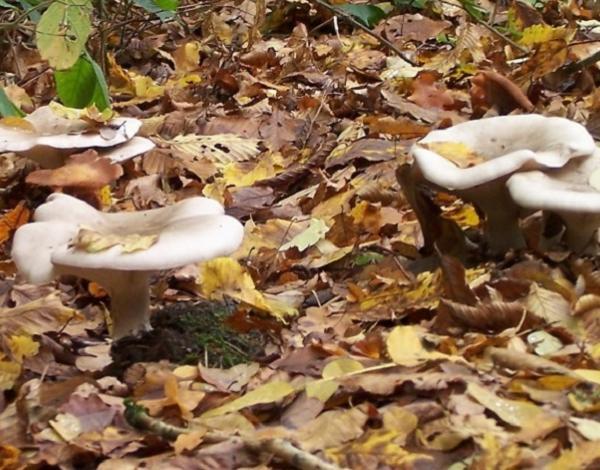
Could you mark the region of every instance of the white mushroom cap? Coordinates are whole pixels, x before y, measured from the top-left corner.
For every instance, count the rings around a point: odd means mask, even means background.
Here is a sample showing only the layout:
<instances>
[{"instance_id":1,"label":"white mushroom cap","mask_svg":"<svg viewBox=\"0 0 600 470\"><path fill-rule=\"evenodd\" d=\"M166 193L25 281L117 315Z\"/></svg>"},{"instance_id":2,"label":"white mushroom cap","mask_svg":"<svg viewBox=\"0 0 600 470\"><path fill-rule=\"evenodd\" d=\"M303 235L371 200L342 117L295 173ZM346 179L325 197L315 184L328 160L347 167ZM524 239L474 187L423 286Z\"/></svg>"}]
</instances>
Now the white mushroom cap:
<instances>
[{"instance_id":1,"label":"white mushroom cap","mask_svg":"<svg viewBox=\"0 0 600 470\"><path fill-rule=\"evenodd\" d=\"M593 139L583 126L568 119L531 114L527 115L503 116L483 119L462 123L444 130L434 131L413 146L411 152L425 180L440 187L452 190L468 189L507 176L529 164L535 167L559 168L572 158L592 154L596 148ZM450 142L461 143L487 160L472 167L462 169L437 153L421 145L436 142Z\"/></svg>"},{"instance_id":2,"label":"white mushroom cap","mask_svg":"<svg viewBox=\"0 0 600 470\"><path fill-rule=\"evenodd\" d=\"M34 222L20 227L14 237L12 257L19 270L25 274L35 268L40 273L52 273L51 266L60 265L63 272L70 267L95 269L132 270L156 270L167 269L224 255L236 250L243 238L243 226L235 219L224 214L222 206L216 201L208 198L194 197L165 208L135 212L103 213L82 201L64 194L57 193L49 196L48 201L35 211ZM70 246L82 226L101 233L124 235L133 233L143 235L158 234L159 240L146 250L125 253L120 245L98 252L91 253ZM49 281L54 275L44 277ZM42 275L36 274L36 279L40 279Z\"/></svg>"},{"instance_id":3,"label":"white mushroom cap","mask_svg":"<svg viewBox=\"0 0 600 470\"><path fill-rule=\"evenodd\" d=\"M110 159L114 163L118 163L123 162L138 155L142 154L153 149L156 145L149 139L137 136L124 143L115 147L100 151L99 155Z\"/></svg>"},{"instance_id":4,"label":"white mushroom cap","mask_svg":"<svg viewBox=\"0 0 600 470\"><path fill-rule=\"evenodd\" d=\"M112 121L97 131L87 133L67 134L63 132L55 134L48 134L33 132L0 126L0 152L14 152L19 153L27 151L39 146L57 149L73 149L97 147L110 147L126 142L135 136L141 126L141 121L133 118L117 118Z\"/></svg>"},{"instance_id":5,"label":"white mushroom cap","mask_svg":"<svg viewBox=\"0 0 600 470\"><path fill-rule=\"evenodd\" d=\"M569 247L577 251L585 249L592 239L594 234L600 226L600 191L589 183L590 175L596 170L600 169L600 150L592 156L574 160L563 168L545 173L538 171L533 171L514 174L506 182L511 197L519 206L529 209L550 211L558 214L565 222L567 230L566 236Z\"/></svg>"},{"instance_id":6,"label":"white mushroom cap","mask_svg":"<svg viewBox=\"0 0 600 470\"><path fill-rule=\"evenodd\" d=\"M51 106L45 106L37 109L23 119L29 124L31 129L4 126L0 124L0 152L16 152L39 163L43 167L50 168L61 166L67 154L74 153L79 149L97 148L106 149L120 145L132 140L139 130L142 124L138 119L122 117L116 118L104 125L97 128L90 128L90 124L81 119L68 119L54 112ZM108 155L114 161L122 161L149 150L154 147L153 143L147 139L140 138L133 143Z\"/></svg>"},{"instance_id":7,"label":"white mushroom cap","mask_svg":"<svg viewBox=\"0 0 600 470\"><path fill-rule=\"evenodd\" d=\"M109 291L112 299L111 313L114 325L113 337L120 337L149 327L148 321L149 295L149 272L176 267L230 254L241 245L244 232L243 226L234 218L224 214L223 208L216 200L200 197L194 197L165 208L137 212L111 213L102 213L78 199L62 194L54 194L34 212L34 222L20 227L16 232L13 241L12 258L20 273L33 282L47 282L62 274L71 274L99 282ZM74 243L80 231L84 227L104 235L158 235L156 242L146 249L127 253L120 243L102 251L90 252L80 248Z\"/></svg>"}]
</instances>

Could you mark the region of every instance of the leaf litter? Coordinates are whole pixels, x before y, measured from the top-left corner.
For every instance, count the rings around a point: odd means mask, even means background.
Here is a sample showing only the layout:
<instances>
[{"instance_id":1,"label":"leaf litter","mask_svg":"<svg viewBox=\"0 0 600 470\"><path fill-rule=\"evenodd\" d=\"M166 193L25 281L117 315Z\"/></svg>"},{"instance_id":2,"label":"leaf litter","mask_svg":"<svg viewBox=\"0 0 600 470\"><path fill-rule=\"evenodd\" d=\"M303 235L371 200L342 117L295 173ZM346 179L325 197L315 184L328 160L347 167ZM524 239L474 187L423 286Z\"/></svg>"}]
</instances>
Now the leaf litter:
<instances>
[{"instance_id":1,"label":"leaf litter","mask_svg":"<svg viewBox=\"0 0 600 470\"><path fill-rule=\"evenodd\" d=\"M150 23L126 45L110 36L106 73L115 110L143 121L141 132L159 147L115 170L93 153L75 157L61 170L31 172L32 164L3 164L0 305L0 463L2 469L87 466L98 468L365 468L595 468L600 460L600 432L596 423L600 404L600 271L596 259L535 241L540 223L536 213L524 221L528 250L489 257L481 246L482 220L474 207L449 194L408 187L394 172L408 162L410 145L434 129L481 117L529 112L568 117L593 129L598 116L597 65L578 63L594 53L593 33L585 26L595 14L585 4L546 2L489 5L485 2L395 2L390 11L360 1L345 9L371 26L372 35L317 2L284 0L220 1L196 14L182 1L180 23ZM155 335L113 351L105 333L106 295L98 285L65 278L51 287L22 286L10 264L10 237L49 192L24 183L57 187L84 186L81 196L111 211L150 210L199 194L215 198L245 224L245 242L235 255L164 273L153 279L152 306L156 312ZM2 79L8 97L26 112L47 104L55 92L42 72L45 62L34 54L15 56L0 59L0 70L13 74L15 83ZM237 336L260 330L260 350L223 358L190 348L193 315L208 315L212 308L232 313L201 324L207 335L226 324ZM86 249L104 249L119 243L138 251L154 240L103 237L93 232ZM463 167L478 163L481 156L449 141L436 150ZM48 30L42 41L42 57L61 62L76 60L70 49L59 55ZM422 232L409 199L421 200L429 222ZM219 332L226 346L238 350L244 345ZM379 36L399 48L412 64L381 43ZM22 118L5 118L4 125L21 126ZM6 162L21 161L6 153Z\"/></svg>"}]
</instances>

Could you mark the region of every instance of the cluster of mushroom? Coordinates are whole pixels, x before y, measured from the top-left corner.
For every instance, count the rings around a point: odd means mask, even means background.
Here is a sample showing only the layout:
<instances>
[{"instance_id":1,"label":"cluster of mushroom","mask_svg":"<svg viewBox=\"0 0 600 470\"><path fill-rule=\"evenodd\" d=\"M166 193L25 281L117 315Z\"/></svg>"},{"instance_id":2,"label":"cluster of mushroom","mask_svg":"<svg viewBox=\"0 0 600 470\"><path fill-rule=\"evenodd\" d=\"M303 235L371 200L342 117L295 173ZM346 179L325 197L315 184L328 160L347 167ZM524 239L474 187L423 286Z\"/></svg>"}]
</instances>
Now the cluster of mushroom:
<instances>
[{"instance_id":1,"label":"cluster of mushroom","mask_svg":"<svg viewBox=\"0 0 600 470\"><path fill-rule=\"evenodd\" d=\"M119 163L150 150L154 147L154 143L148 139L136 136L142 124L140 120L132 118L116 118L102 125L94 125L80 117L66 117L58 111L57 104L40 107L20 121L0 123L0 153L11 152L35 160L42 168L57 168L64 164L68 156L92 148L97 149L99 155L108 158L114 163Z\"/></svg>"},{"instance_id":2,"label":"cluster of mushroom","mask_svg":"<svg viewBox=\"0 0 600 470\"><path fill-rule=\"evenodd\" d=\"M523 248L525 244L519 225L519 217L533 211L542 210L558 214L565 223L565 240L570 250L579 251L589 248L600 225L600 189L595 183L600 171L600 153L592 137L583 126L567 119L531 114L527 115L501 116L462 123L444 130L433 131L412 147L411 152L414 159L412 174L415 179L443 191L450 192L476 205L485 215L485 229L490 250L499 254L511 248ZM450 144L474 152L475 164L462 167L446 158L441 150Z\"/></svg>"}]
</instances>

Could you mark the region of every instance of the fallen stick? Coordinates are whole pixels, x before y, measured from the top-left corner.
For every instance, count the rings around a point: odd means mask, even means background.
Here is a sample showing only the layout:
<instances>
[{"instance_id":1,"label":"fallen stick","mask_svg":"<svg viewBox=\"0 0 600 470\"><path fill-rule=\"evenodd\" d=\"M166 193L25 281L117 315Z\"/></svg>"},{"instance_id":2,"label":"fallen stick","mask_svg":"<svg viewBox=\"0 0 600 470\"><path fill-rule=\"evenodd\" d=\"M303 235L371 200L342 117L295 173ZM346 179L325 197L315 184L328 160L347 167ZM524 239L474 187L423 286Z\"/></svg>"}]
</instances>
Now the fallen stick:
<instances>
[{"instance_id":1,"label":"fallen stick","mask_svg":"<svg viewBox=\"0 0 600 470\"><path fill-rule=\"evenodd\" d=\"M218 433L208 432L202 438L205 443L219 443L230 439L239 442L252 452L257 453L267 452L272 454L293 468L300 470L346 470L327 462L312 454L296 447L286 440L278 438L274 439L254 439L237 436L230 436ZM124 403L125 407L125 417L128 423L138 429L150 432L170 441L177 439L178 435L190 433L191 429L171 425L148 415L147 410L130 399L126 399Z\"/></svg>"}]
</instances>

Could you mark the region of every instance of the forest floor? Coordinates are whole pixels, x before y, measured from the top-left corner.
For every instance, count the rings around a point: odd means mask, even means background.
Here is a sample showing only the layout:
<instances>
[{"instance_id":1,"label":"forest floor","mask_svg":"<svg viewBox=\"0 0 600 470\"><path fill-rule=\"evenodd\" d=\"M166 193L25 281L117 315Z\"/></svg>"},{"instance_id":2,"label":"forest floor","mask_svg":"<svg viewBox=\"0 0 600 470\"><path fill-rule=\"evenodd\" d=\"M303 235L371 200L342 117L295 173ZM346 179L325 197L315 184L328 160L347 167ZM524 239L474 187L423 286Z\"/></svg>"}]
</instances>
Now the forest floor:
<instances>
[{"instance_id":1,"label":"forest floor","mask_svg":"<svg viewBox=\"0 0 600 470\"><path fill-rule=\"evenodd\" d=\"M585 125L593 136L600 125L599 69L585 59L600 50L600 23L583 4L550 0L536 3L442 0L397 1L377 7L364 4L332 14L331 9L307 0L221 1L198 13L184 13L175 21L123 22L121 31L90 47L108 52L105 70L114 112L143 120L140 134L153 140L157 148L122 164L123 176L92 198L108 212L160 208L195 195L216 199L246 227L243 245L231 256L162 272L152 278L153 333L112 343L105 323L110 299L99 284L69 277L48 285L25 284L9 257L14 229L26 222L52 189L24 182L34 164L7 152L1 162L3 217L0 221L2 248L0 296L0 468L198 469L269 468L435 469L596 468L600 453L600 271L596 258L570 252L555 237L554 244L540 241L545 219L537 212L520 221L528 248L490 255L483 233L485 220L476 202L418 185L407 176L411 146L432 130L483 117L530 112L565 117ZM16 29L0 65L9 98L27 112L56 98L51 71L30 43L27 29ZM418 194L431 232L423 233L406 194Z\"/></svg>"}]
</instances>

